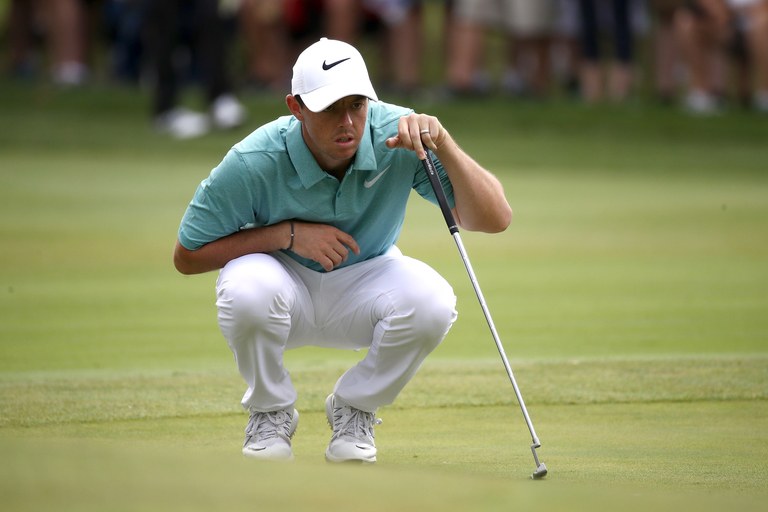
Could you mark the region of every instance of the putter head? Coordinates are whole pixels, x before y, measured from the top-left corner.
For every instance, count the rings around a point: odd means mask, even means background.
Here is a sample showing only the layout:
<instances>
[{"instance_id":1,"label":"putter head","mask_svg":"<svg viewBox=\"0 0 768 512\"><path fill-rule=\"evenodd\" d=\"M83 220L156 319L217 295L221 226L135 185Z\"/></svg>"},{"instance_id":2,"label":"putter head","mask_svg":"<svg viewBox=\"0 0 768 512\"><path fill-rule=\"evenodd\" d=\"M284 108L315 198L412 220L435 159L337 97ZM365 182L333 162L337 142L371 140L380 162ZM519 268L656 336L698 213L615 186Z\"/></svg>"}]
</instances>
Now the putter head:
<instances>
[{"instance_id":1,"label":"putter head","mask_svg":"<svg viewBox=\"0 0 768 512\"><path fill-rule=\"evenodd\" d=\"M531 480L532 479L536 480L544 478L547 475L548 471L545 464L543 462L538 465L538 466L534 472L531 476Z\"/></svg>"},{"instance_id":2,"label":"putter head","mask_svg":"<svg viewBox=\"0 0 768 512\"><path fill-rule=\"evenodd\" d=\"M541 444L536 436L534 434L532 441L531 450L537 467L533 474L531 475L531 479L537 480L542 478L546 476L548 471L545 464L539 460L538 456L536 452L536 448L540 448Z\"/></svg>"}]
</instances>

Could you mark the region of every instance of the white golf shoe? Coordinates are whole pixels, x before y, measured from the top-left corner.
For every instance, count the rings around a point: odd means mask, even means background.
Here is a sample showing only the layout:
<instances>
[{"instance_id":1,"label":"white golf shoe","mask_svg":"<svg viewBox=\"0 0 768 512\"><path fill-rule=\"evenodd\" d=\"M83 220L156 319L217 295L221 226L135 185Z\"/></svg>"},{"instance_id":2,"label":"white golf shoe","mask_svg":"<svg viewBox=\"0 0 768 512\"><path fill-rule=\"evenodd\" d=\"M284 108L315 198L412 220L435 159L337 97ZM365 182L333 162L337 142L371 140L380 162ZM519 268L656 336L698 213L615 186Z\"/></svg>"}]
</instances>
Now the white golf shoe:
<instances>
[{"instance_id":1,"label":"white golf shoe","mask_svg":"<svg viewBox=\"0 0 768 512\"><path fill-rule=\"evenodd\" d=\"M327 462L348 462L375 463L377 452L374 441L374 425L381 424L381 420L375 418L375 413L366 412L344 404L332 394L326 399L326 414L333 433L325 455Z\"/></svg>"},{"instance_id":2,"label":"white golf shoe","mask_svg":"<svg viewBox=\"0 0 768 512\"><path fill-rule=\"evenodd\" d=\"M252 412L245 431L245 440L242 451L245 456L260 459L283 460L293 460L291 445L291 439L297 427L299 414L294 408L268 412Z\"/></svg>"}]
</instances>

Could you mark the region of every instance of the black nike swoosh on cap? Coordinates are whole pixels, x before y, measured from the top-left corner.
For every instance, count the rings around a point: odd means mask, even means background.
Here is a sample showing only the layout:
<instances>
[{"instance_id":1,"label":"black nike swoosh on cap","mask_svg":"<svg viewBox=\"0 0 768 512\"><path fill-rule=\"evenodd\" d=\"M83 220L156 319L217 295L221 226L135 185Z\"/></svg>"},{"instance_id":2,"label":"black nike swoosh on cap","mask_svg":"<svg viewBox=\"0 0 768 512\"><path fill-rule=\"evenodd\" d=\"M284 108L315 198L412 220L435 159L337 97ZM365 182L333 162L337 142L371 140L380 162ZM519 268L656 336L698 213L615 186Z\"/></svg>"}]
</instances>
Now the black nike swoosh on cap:
<instances>
[{"instance_id":1,"label":"black nike swoosh on cap","mask_svg":"<svg viewBox=\"0 0 768 512\"><path fill-rule=\"evenodd\" d=\"M345 61L350 60L350 58L346 58L339 60L330 64L326 64L325 60L322 65L322 69L325 70L329 70L339 64Z\"/></svg>"}]
</instances>

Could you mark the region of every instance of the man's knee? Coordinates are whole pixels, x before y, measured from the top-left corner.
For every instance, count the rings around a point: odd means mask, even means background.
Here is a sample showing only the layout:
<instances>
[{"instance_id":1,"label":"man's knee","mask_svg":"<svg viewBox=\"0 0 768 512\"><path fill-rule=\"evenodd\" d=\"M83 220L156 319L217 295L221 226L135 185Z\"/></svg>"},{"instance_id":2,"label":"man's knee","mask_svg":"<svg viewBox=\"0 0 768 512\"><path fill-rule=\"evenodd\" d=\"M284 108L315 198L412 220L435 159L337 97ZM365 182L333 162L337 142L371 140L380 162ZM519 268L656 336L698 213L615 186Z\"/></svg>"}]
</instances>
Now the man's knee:
<instances>
[{"instance_id":1,"label":"man's knee","mask_svg":"<svg viewBox=\"0 0 768 512\"><path fill-rule=\"evenodd\" d=\"M268 255L257 255L253 254L234 260L226 265L222 271L217 284L217 306L220 312L242 320L247 319L255 321L265 320L280 310L287 311L289 307L289 295L290 287L286 273L280 264Z\"/></svg>"},{"instance_id":2,"label":"man's knee","mask_svg":"<svg viewBox=\"0 0 768 512\"><path fill-rule=\"evenodd\" d=\"M457 315L456 308L456 298L451 289L450 293L445 293L441 295L428 297L423 306L418 319L425 334L428 335L435 340L435 346L440 343L456 319Z\"/></svg>"},{"instance_id":3,"label":"man's knee","mask_svg":"<svg viewBox=\"0 0 768 512\"><path fill-rule=\"evenodd\" d=\"M457 316L456 309L456 298L451 287L447 282L442 281L432 286L422 286L416 285L404 291L398 300L400 311L409 311L408 315L410 327L414 333L416 338L433 342L436 347L451 327Z\"/></svg>"}]
</instances>

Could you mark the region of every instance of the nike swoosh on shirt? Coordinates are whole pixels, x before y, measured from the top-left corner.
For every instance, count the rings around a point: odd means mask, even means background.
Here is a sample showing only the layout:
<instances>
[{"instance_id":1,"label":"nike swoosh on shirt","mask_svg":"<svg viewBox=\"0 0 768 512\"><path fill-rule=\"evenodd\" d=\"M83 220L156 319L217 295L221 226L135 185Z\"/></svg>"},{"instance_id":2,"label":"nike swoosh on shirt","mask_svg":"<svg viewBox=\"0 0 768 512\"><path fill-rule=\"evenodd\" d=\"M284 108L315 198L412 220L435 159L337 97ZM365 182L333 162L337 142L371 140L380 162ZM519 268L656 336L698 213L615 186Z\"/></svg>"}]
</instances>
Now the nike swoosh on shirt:
<instances>
[{"instance_id":1,"label":"nike swoosh on shirt","mask_svg":"<svg viewBox=\"0 0 768 512\"><path fill-rule=\"evenodd\" d=\"M391 166L392 165L390 165L383 169L379 174L378 174L372 178L364 181L364 187L366 188L370 188L388 171Z\"/></svg>"},{"instance_id":2,"label":"nike swoosh on shirt","mask_svg":"<svg viewBox=\"0 0 768 512\"><path fill-rule=\"evenodd\" d=\"M329 70L339 64L348 60L350 60L350 58L346 58L327 64L324 60L322 64L322 69L325 70Z\"/></svg>"}]
</instances>

